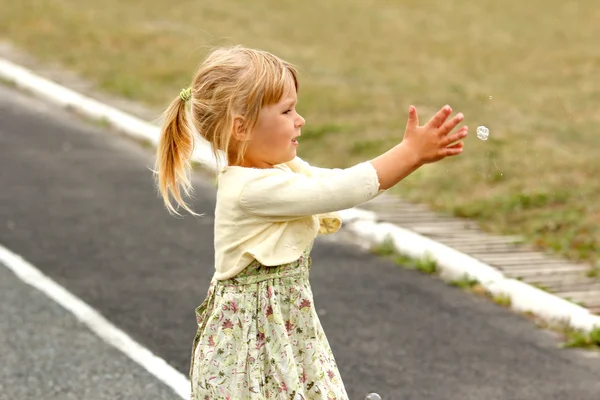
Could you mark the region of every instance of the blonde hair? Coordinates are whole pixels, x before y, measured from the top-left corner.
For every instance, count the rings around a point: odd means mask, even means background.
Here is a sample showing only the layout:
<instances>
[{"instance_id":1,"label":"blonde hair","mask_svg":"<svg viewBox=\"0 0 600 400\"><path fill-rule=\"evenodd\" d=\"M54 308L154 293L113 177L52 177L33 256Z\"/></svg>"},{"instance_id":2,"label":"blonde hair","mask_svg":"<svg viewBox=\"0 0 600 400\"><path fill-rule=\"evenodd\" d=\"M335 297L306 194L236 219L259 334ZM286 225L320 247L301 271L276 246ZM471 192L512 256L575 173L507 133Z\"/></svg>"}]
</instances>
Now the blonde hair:
<instances>
[{"instance_id":1,"label":"blonde hair","mask_svg":"<svg viewBox=\"0 0 600 400\"><path fill-rule=\"evenodd\" d=\"M186 96L177 96L166 109L156 156L155 174L159 191L169 212L173 214L179 214L171 201L171 196L177 204L192 214L197 215L187 206L182 197L180 187L188 197L192 190L190 178L191 165L190 161L194 147L194 134L191 126L205 139L210 143L215 158L219 160L219 151L225 152L230 163L242 164L247 146L247 141L237 141L233 135L235 116L243 116L243 129L249 131L255 126L260 109L264 106L277 103L285 92L291 79L298 91L297 71L294 66L270 53L240 46L214 49L199 67L192 81L189 114L187 108Z\"/></svg>"}]
</instances>

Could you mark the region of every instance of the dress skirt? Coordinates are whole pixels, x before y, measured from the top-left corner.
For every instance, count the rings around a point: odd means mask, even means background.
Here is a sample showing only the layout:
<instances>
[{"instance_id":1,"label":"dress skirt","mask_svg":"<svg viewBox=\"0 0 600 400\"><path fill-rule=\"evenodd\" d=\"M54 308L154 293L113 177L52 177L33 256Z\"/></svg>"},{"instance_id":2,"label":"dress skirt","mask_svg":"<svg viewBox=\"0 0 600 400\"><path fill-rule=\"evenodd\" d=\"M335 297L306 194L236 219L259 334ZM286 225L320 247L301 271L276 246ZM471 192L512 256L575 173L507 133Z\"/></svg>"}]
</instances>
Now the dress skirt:
<instances>
[{"instance_id":1,"label":"dress skirt","mask_svg":"<svg viewBox=\"0 0 600 400\"><path fill-rule=\"evenodd\" d=\"M192 400L247 400L272 399L301 400L344 400L348 398L333 355L315 309L309 280L311 244L295 262L278 266L265 266L255 261L236 276L227 280L212 280L206 299L196 310L198 330L194 340L190 372Z\"/></svg>"}]
</instances>

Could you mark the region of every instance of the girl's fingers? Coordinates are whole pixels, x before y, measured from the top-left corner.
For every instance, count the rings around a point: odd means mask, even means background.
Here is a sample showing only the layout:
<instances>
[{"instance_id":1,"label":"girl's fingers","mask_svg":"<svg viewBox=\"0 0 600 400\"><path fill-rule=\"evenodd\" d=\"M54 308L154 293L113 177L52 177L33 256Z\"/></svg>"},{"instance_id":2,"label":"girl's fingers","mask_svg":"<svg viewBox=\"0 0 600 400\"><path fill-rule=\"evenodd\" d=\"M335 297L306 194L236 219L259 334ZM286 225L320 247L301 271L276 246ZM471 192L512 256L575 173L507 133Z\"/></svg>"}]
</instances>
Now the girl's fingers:
<instances>
[{"instance_id":1,"label":"girl's fingers","mask_svg":"<svg viewBox=\"0 0 600 400\"><path fill-rule=\"evenodd\" d=\"M446 135L450 132L464 119L464 114L460 113L453 118L449 121L446 121L440 128L440 134L442 135Z\"/></svg>"},{"instance_id":2,"label":"girl's fingers","mask_svg":"<svg viewBox=\"0 0 600 400\"><path fill-rule=\"evenodd\" d=\"M468 127L464 126L456 132L452 134L446 136L444 141L446 147L452 143L453 143L464 138L468 135Z\"/></svg>"},{"instance_id":3,"label":"girl's fingers","mask_svg":"<svg viewBox=\"0 0 600 400\"><path fill-rule=\"evenodd\" d=\"M463 142L459 142L451 146L445 147L449 149L462 148L464 147L464 143Z\"/></svg>"},{"instance_id":4,"label":"girl's fingers","mask_svg":"<svg viewBox=\"0 0 600 400\"><path fill-rule=\"evenodd\" d=\"M462 143L458 143L458 144L444 148L444 155L447 156L452 156L457 155L462 153L463 149L463 145Z\"/></svg>"},{"instance_id":5,"label":"girl's fingers","mask_svg":"<svg viewBox=\"0 0 600 400\"><path fill-rule=\"evenodd\" d=\"M451 114L452 110L450 106L446 105L432 117L432 119L428 122L426 126L435 128L439 128L444 122L450 114Z\"/></svg>"},{"instance_id":6,"label":"girl's fingers","mask_svg":"<svg viewBox=\"0 0 600 400\"><path fill-rule=\"evenodd\" d=\"M406 129L413 129L417 128L419 123L418 116L417 112L415 107L411 105L409 108L408 120L407 122Z\"/></svg>"}]
</instances>

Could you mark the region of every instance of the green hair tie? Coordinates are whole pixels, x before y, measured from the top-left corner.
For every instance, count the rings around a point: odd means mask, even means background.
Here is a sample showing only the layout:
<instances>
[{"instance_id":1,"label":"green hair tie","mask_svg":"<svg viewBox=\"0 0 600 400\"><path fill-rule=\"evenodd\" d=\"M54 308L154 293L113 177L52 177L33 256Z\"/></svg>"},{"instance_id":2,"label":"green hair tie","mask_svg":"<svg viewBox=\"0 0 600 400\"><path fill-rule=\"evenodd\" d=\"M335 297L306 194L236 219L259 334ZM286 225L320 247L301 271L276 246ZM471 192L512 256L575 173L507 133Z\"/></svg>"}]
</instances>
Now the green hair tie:
<instances>
[{"instance_id":1,"label":"green hair tie","mask_svg":"<svg viewBox=\"0 0 600 400\"><path fill-rule=\"evenodd\" d=\"M191 87L189 87L185 89L182 89L179 96L185 102L189 101L191 98Z\"/></svg>"}]
</instances>

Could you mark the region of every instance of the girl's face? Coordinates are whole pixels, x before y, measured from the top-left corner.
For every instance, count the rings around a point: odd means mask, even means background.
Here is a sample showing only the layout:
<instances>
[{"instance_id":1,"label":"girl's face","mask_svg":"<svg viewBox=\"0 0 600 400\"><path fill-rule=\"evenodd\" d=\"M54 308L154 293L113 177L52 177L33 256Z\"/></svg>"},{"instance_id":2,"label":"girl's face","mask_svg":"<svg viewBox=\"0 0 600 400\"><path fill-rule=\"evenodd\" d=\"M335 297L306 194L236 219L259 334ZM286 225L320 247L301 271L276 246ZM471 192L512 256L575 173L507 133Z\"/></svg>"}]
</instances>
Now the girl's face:
<instances>
[{"instance_id":1,"label":"girl's face","mask_svg":"<svg viewBox=\"0 0 600 400\"><path fill-rule=\"evenodd\" d=\"M280 100L275 104L265 106L260 110L256 124L250 133L248 144L244 159L243 167L265 168L271 168L275 165L291 161L296 157L296 151L298 144L297 138L301 135L301 128L305 123L304 118L298 114L295 108L297 101L297 95L294 84L290 84Z\"/></svg>"}]
</instances>

